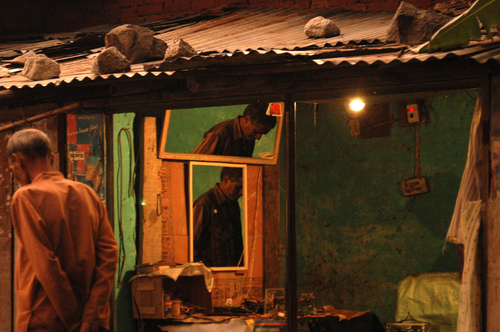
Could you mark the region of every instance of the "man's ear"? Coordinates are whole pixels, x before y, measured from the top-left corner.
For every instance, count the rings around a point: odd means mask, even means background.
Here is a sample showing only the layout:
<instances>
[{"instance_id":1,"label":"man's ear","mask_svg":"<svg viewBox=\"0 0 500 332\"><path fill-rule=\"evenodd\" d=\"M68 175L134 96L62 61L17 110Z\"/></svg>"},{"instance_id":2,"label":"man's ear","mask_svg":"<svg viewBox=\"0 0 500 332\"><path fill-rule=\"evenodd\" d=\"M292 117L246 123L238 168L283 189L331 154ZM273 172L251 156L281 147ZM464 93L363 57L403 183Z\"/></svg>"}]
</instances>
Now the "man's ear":
<instances>
[{"instance_id":1,"label":"man's ear","mask_svg":"<svg viewBox=\"0 0 500 332\"><path fill-rule=\"evenodd\" d=\"M26 169L27 162L28 160L24 154L20 153L13 153L12 156L14 158L13 163L18 163L18 166L22 169Z\"/></svg>"},{"instance_id":2,"label":"man's ear","mask_svg":"<svg viewBox=\"0 0 500 332\"><path fill-rule=\"evenodd\" d=\"M17 162L19 159L19 155L16 153L12 153L10 157L11 161L13 164L17 163Z\"/></svg>"}]
</instances>

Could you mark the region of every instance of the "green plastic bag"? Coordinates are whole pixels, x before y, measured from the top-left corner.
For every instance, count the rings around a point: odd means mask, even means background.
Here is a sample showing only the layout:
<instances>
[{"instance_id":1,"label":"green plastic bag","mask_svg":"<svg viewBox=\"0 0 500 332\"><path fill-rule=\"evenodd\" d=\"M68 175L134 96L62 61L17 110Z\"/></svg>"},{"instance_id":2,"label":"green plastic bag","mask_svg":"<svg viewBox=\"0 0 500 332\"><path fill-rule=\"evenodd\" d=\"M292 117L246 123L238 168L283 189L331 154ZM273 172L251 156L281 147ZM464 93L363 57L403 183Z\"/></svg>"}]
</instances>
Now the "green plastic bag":
<instances>
[{"instance_id":1,"label":"green plastic bag","mask_svg":"<svg viewBox=\"0 0 500 332\"><path fill-rule=\"evenodd\" d=\"M459 300L461 282L458 273L427 273L411 275L398 283L397 291L396 322L405 321L412 322L429 323L440 327L440 332L455 332L457 327Z\"/></svg>"}]
</instances>

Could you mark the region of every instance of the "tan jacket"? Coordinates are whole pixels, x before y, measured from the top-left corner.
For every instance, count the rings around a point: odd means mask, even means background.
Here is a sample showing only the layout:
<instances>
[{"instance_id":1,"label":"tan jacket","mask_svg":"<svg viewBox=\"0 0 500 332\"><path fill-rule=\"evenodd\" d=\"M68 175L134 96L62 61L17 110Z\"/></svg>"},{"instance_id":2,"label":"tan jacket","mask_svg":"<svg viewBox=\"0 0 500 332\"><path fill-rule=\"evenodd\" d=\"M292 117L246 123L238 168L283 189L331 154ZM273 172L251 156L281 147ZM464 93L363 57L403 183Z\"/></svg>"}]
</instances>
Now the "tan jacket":
<instances>
[{"instance_id":1,"label":"tan jacket","mask_svg":"<svg viewBox=\"0 0 500 332\"><path fill-rule=\"evenodd\" d=\"M65 179L60 172L45 172L40 174L29 184L22 187L14 194L11 204L12 221L19 245L15 269L15 285L18 303L17 310L17 332L24 332L30 329L47 329L53 331L78 331L80 324L84 321L109 329L110 306L109 299L113 285L117 261L117 244L103 204L92 189L84 184Z\"/></svg>"}]
</instances>

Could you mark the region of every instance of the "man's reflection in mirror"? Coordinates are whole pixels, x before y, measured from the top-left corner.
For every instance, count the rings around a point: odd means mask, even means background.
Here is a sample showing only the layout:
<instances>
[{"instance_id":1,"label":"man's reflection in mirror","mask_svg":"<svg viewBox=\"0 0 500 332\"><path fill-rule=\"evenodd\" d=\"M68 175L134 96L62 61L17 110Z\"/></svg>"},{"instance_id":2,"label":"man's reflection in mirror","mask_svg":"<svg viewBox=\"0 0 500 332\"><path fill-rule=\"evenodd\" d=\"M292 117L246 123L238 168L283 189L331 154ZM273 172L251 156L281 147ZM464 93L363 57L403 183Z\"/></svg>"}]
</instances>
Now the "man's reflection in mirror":
<instances>
[{"instance_id":1,"label":"man's reflection in mirror","mask_svg":"<svg viewBox=\"0 0 500 332\"><path fill-rule=\"evenodd\" d=\"M243 243L241 217L238 200L242 195L243 190L242 175L242 168L230 167L225 167L221 170L220 183L216 183L213 188L199 196L194 203L193 215L194 237L194 261L201 261L207 266L213 267L232 266L241 266L243 259Z\"/></svg>"},{"instance_id":2,"label":"man's reflection in mirror","mask_svg":"<svg viewBox=\"0 0 500 332\"><path fill-rule=\"evenodd\" d=\"M206 132L201 142L193 152L195 154L203 154L233 156L246 157L252 157L256 140L260 140L260 138L274 128L276 124L276 117L266 114L269 106L269 103L257 102L248 105L245 109L243 115L237 117L217 124Z\"/></svg>"}]
</instances>

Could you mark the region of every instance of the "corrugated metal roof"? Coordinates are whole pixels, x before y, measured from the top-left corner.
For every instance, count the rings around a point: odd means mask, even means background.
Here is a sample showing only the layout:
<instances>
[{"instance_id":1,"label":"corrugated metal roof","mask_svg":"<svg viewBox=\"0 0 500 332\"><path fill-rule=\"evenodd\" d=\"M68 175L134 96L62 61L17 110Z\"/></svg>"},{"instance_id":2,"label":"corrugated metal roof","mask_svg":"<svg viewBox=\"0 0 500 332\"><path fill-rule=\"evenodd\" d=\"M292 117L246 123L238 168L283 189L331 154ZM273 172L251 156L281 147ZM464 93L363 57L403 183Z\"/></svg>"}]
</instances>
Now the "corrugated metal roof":
<instances>
[{"instance_id":1,"label":"corrugated metal roof","mask_svg":"<svg viewBox=\"0 0 500 332\"><path fill-rule=\"evenodd\" d=\"M157 32L156 37L166 41L180 36L200 54L189 59L180 58L173 62L164 63L134 64L130 72L95 76L91 71L92 56L101 51L105 46L96 47L95 42L75 47L78 41L57 38L43 42L0 45L0 57L21 50L38 50L42 53L47 52L57 52L62 74L57 78L41 81L31 81L19 74L0 79L0 88L4 89L43 86L55 86L80 82L165 75L170 76L177 70L204 67L241 66L252 64L308 64L322 66L404 63L446 59L452 57L471 59L481 64L491 61L500 61L500 54L497 43L491 42L474 43L469 47L449 52L442 52L427 54L400 53L405 45L387 44L386 34L394 13L390 12L357 12L329 9L298 10L259 8L244 8L210 15L204 14L194 17L165 19L141 24ZM339 36L328 38L310 39L303 32L305 24L317 15L333 20L342 32ZM101 27L86 29L91 33L99 32L104 34L114 27Z\"/></svg>"},{"instance_id":2,"label":"corrugated metal roof","mask_svg":"<svg viewBox=\"0 0 500 332\"><path fill-rule=\"evenodd\" d=\"M366 56L336 57L318 59L313 61L319 65L328 65L335 66L345 64L353 65L362 64L372 65L377 64L405 63L414 62L422 62L432 60L439 60L455 58L463 58L481 64L491 61L500 61L500 43L493 43L489 41L483 42L472 42L470 46L465 48L444 52L414 54L409 50L403 54L383 53Z\"/></svg>"},{"instance_id":3,"label":"corrugated metal roof","mask_svg":"<svg viewBox=\"0 0 500 332\"><path fill-rule=\"evenodd\" d=\"M387 30L394 14L393 12L357 12L333 10L295 10L259 8L257 9L245 9L232 14L199 23L164 33L160 33L156 36L166 41L174 37L181 37L199 52L233 52L237 50L278 49L291 50L296 48L335 46L351 43L355 44L364 43L385 43ZM308 38L304 33L304 27L309 20L319 15L332 20L341 29L341 34L337 37L314 39Z\"/></svg>"}]
</instances>

